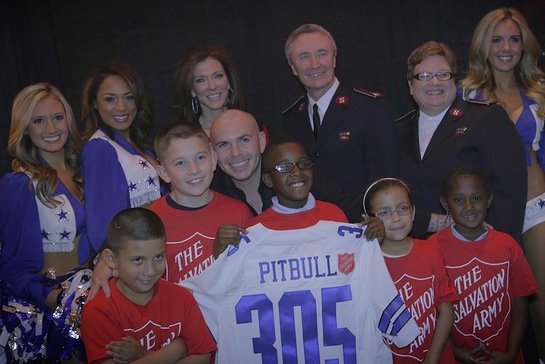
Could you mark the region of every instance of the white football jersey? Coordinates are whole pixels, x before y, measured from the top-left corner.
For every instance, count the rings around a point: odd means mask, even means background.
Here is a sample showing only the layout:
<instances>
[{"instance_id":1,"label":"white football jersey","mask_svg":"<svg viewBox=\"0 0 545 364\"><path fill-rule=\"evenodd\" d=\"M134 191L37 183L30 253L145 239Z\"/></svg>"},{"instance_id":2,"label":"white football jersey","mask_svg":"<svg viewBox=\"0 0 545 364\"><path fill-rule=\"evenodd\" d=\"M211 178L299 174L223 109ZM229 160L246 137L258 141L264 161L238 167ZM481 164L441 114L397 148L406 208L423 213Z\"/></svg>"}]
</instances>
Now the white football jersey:
<instances>
[{"instance_id":1,"label":"white football jersey","mask_svg":"<svg viewBox=\"0 0 545 364\"><path fill-rule=\"evenodd\" d=\"M217 363L293 363L364 364L392 363L392 354L382 340L382 336L401 346L407 345L417 337L419 330L392 282L377 241L367 242L363 234L364 229L352 224L321 221L312 227L296 230L275 231L258 224L248 229L238 248L231 246L204 272L180 283L192 291L218 344Z\"/></svg>"}]
</instances>

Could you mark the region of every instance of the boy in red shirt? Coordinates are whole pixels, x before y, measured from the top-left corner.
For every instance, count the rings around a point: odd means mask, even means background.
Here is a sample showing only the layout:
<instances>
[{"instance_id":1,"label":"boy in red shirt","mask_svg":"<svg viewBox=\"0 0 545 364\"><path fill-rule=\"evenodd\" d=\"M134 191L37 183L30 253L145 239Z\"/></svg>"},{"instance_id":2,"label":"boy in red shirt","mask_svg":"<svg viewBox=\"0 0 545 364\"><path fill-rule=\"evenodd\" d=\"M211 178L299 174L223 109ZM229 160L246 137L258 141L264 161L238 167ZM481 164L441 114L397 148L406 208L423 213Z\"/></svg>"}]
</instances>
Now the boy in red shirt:
<instances>
[{"instance_id":1,"label":"boy in red shirt","mask_svg":"<svg viewBox=\"0 0 545 364\"><path fill-rule=\"evenodd\" d=\"M161 219L152 211L142 208L134 208L121 211L113 217L108 227L107 248L103 250L104 258L110 268L118 272L118 277L109 281L111 297L107 298L102 289L97 296L86 304L82 314L81 334L85 346L88 362L92 364L98 363L131 362L136 360L140 363L175 363L186 358L193 363L209 363L211 353L216 351L216 347L197 304L191 293L184 288L161 279L165 269L165 230Z\"/></svg>"},{"instance_id":2,"label":"boy in red shirt","mask_svg":"<svg viewBox=\"0 0 545 364\"><path fill-rule=\"evenodd\" d=\"M192 123L176 123L165 127L155 138L155 150L159 161L158 172L161 178L171 185L171 193L163 197L150 206L150 209L158 214L165 225L167 238L165 279L176 284L190 276L198 275L214 261L213 253L214 240L229 242L239 234L233 226L247 226L252 216L250 210L244 203L211 190L210 186L217 161L216 153L211 148L208 137L199 125Z\"/></svg>"}]
</instances>

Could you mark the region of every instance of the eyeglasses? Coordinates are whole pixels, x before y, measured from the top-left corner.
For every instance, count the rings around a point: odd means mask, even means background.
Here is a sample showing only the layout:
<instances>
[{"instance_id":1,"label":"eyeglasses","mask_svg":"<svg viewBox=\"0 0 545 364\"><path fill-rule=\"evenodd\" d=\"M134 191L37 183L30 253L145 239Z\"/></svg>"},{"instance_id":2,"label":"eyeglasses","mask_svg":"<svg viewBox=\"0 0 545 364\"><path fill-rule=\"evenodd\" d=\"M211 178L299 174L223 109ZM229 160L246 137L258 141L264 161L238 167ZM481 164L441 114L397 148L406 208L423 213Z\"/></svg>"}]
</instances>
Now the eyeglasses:
<instances>
[{"instance_id":1,"label":"eyeglasses","mask_svg":"<svg viewBox=\"0 0 545 364\"><path fill-rule=\"evenodd\" d=\"M426 81L431 81L434 76L439 80L442 81L446 81L452 79L453 75L452 72L441 71L439 72L434 73L426 72L418 73L414 75L413 76L414 79L419 79L417 80L428 82Z\"/></svg>"},{"instance_id":2,"label":"eyeglasses","mask_svg":"<svg viewBox=\"0 0 545 364\"><path fill-rule=\"evenodd\" d=\"M274 166L274 170L275 170L280 173L288 173L292 171L296 165L300 170L307 170L312 168L314 163L310 160L304 160L296 163L286 163L278 164ZM267 173L274 171L272 170L268 170Z\"/></svg>"},{"instance_id":3,"label":"eyeglasses","mask_svg":"<svg viewBox=\"0 0 545 364\"><path fill-rule=\"evenodd\" d=\"M403 216L411 214L413 211L413 205L405 204L404 204L395 209L389 210L380 210L374 213L373 215L380 218L381 219L387 219L391 218L391 217L394 212L398 214L399 216Z\"/></svg>"}]
</instances>

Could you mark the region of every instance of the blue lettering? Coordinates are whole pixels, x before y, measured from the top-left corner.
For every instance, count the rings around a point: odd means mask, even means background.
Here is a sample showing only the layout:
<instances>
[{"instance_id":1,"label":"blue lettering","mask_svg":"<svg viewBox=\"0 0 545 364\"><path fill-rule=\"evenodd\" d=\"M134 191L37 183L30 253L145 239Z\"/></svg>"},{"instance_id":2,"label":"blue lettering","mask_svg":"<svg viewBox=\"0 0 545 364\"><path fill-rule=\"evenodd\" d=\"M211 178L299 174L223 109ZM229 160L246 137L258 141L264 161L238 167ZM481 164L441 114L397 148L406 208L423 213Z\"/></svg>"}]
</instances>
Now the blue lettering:
<instances>
[{"instance_id":1,"label":"blue lettering","mask_svg":"<svg viewBox=\"0 0 545 364\"><path fill-rule=\"evenodd\" d=\"M288 262L285 260L280 260L276 262L280 265L281 269L282 276L281 280L284 281L286 281L285 268L285 264Z\"/></svg>"},{"instance_id":2,"label":"blue lettering","mask_svg":"<svg viewBox=\"0 0 545 364\"><path fill-rule=\"evenodd\" d=\"M300 272L299 261L296 259L289 259L290 271L290 280L296 280L300 279Z\"/></svg>"},{"instance_id":3,"label":"blue lettering","mask_svg":"<svg viewBox=\"0 0 545 364\"><path fill-rule=\"evenodd\" d=\"M260 274L261 278L260 283L265 283L264 276L265 274L269 274L270 272L270 266L269 262L259 262L260 272Z\"/></svg>"},{"instance_id":4,"label":"blue lettering","mask_svg":"<svg viewBox=\"0 0 545 364\"><path fill-rule=\"evenodd\" d=\"M333 272L331 270L331 266L330 255L326 255L327 266L328 270L328 276L336 276L337 274L336 270L335 272Z\"/></svg>"},{"instance_id":5,"label":"blue lettering","mask_svg":"<svg viewBox=\"0 0 545 364\"><path fill-rule=\"evenodd\" d=\"M307 279L312 278L313 276L312 263L311 265L312 259L311 257L307 257L307 258L301 258L301 264L303 272L303 277ZM308 273L307 270L307 266L305 263L305 259L308 261Z\"/></svg>"},{"instance_id":6,"label":"blue lettering","mask_svg":"<svg viewBox=\"0 0 545 364\"><path fill-rule=\"evenodd\" d=\"M276 266L274 263L274 262L270 262L272 263L273 275L273 282L277 282L278 280L277 281Z\"/></svg>"},{"instance_id":7,"label":"blue lettering","mask_svg":"<svg viewBox=\"0 0 545 364\"><path fill-rule=\"evenodd\" d=\"M278 260L257 262L260 276L259 284L270 283L275 283L281 281L291 281L303 279L307 279L337 276L336 265L331 259L331 255L316 256L297 258L291 258Z\"/></svg>"},{"instance_id":8,"label":"blue lettering","mask_svg":"<svg viewBox=\"0 0 545 364\"><path fill-rule=\"evenodd\" d=\"M326 274L324 273L319 273L320 271L318 261L319 257L317 256L312 257L314 258L315 263L316 273L315 277L317 278L321 277L325 277Z\"/></svg>"}]
</instances>

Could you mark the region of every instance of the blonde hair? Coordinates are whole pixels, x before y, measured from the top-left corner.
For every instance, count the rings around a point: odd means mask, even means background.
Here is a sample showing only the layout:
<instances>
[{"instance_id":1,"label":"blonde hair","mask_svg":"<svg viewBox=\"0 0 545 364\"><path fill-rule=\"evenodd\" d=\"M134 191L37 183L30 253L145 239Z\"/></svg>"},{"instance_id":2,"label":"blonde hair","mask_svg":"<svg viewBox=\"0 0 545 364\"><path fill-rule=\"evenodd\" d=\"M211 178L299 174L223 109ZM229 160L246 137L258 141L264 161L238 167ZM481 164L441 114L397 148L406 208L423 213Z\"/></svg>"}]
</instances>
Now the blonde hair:
<instances>
[{"instance_id":1,"label":"blonde hair","mask_svg":"<svg viewBox=\"0 0 545 364\"><path fill-rule=\"evenodd\" d=\"M478 89L482 91L484 98L497 101L503 105L495 93L496 85L492 69L488 62L490 46L494 30L497 25L508 20L514 21L518 26L521 32L523 47L522 57L514 68L514 75L517 82L528 98L535 101L538 106L538 114L539 118L545 118L545 87L542 83L545 79L545 74L537 65L541 53L539 44L535 36L529 27L523 15L517 10L513 8L500 8L492 11L485 15L477 25L472 38L469 54L469 66L467 77L460 82L464 88L464 97L468 97L471 91Z\"/></svg>"},{"instance_id":2,"label":"blonde hair","mask_svg":"<svg viewBox=\"0 0 545 364\"><path fill-rule=\"evenodd\" d=\"M61 202L54 199L53 194L58 185L57 171L45 165L38 157L38 149L32 142L27 132L27 128L31 120L36 105L42 100L49 97L61 102L65 112L69 133L66 144L63 149L65 162L68 168L74 171L74 181L79 193L77 197L81 199L83 192L83 182L81 176L77 173L79 169L79 136L76 126L73 112L67 101L58 89L48 83L37 83L26 87L19 92L15 98L13 103L11 123L8 144L8 151L14 158L11 164L12 169L17 172L23 172L30 175L29 188L32 189L32 183L36 180L36 194L42 203L47 206L52 207Z\"/></svg>"}]
</instances>

